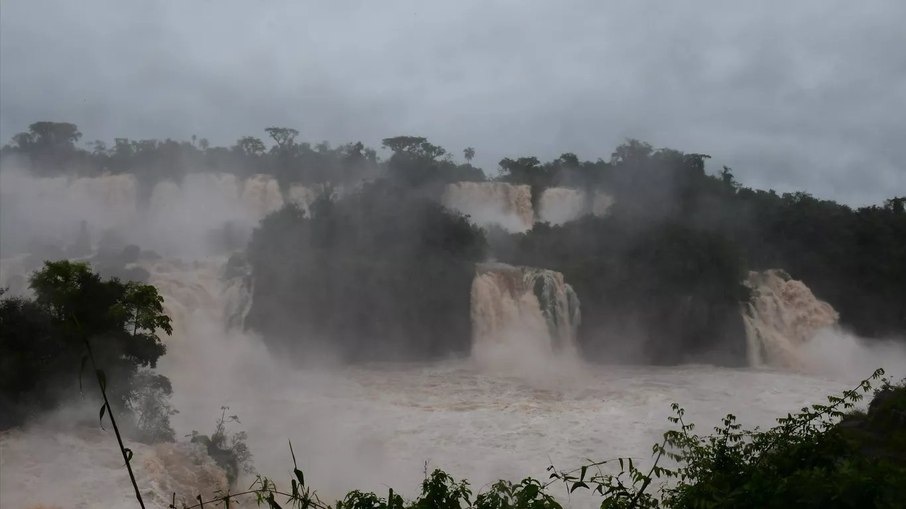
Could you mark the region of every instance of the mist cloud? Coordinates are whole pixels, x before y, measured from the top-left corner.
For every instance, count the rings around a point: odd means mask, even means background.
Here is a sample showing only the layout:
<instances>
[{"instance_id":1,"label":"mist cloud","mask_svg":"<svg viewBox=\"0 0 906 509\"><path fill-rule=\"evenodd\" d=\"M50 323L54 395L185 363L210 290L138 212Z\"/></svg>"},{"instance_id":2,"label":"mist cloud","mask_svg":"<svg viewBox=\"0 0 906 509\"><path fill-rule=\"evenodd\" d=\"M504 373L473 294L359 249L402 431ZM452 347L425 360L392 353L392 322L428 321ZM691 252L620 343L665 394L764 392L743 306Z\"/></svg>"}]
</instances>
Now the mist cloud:
<instances>
[{"instance_id":1,"label":"mist cloud","mask_svg":"<svg viewBox=\"0 0 906 509\"><path fill-rule=\"evenodd\" d=\"M537 4L469 1L438 5L415 2L231 2L153 3L30 1L4 1L0 26L0 132L3 142L35 120L64 120L77 123L89 139L207 136L214 143L227 144L244 134L262 135L266 125L299 127L305 140L362 141L376 147L382 137L404 133L424 135L458 155L465 146L476 147L476 163L491 171L503 156L536 155L545 160L570 150L583 158L606 157L626 136L713 156L712 165L731 165L744 184L784 191L801 189L859 206L906 192L906 146L898 140L906 128L906 40L901 24L906 17L906 4L890 0L865 4L818 1L743 5L712 1L690 8L647 1L615 6L590 2Z\"/></svg>"}]
</instances>

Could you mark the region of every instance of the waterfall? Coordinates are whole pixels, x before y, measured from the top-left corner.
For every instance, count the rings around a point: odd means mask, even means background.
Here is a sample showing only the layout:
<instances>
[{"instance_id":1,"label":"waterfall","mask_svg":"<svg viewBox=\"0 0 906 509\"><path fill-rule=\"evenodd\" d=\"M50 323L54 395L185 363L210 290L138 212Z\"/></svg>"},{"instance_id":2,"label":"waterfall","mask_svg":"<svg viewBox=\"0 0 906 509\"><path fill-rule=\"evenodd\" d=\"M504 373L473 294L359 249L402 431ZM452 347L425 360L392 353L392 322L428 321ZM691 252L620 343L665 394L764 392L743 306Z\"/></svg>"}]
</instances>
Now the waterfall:
<instances>
[{"instance_id":1,"label":"waterfall","mask_svg":"<svg viewBox=\"0 0 906 509\"><path fill-rule=\"evenodd\" d=\"M540 198L540 206L539 217L541 221L553 224L561 224L581 217L589 208L587 202L587 198L586 193L578 189L558 187L545 189Z\"/></svg>"},{"instance_id":2,"label":"waterfall","mask_svg":"<svg viewBox=\"0 0 906 509\"><path fill-rule=\"evenodd\" d=\"M284 199L281 193L279 183L271 176L262 174L258 174L251 177L244 181L241 192L241 200L250 211L259 219L264 216L281 208L284 204Z\"/></svg>"},{"instance_id":3,"label":"waterfall","mask_svg":"<svg viewBox=\"0 0 906 509\"><path fill-rule=\"evenodd\" d=\"M562 274L551 270L528 267L519 267L498 263L477 264L471 290L472 356L481 361L495 362L494 358L533 356L542 359L556 356L571 356L576 354L576 332L580 320L579 299L571 287L565 282Z\"/></svg>"},{"instance_id":4,"label":"waterfall","mask_svg":"<svg viewBox=\"0 0 906 509\"><path fill-rule=\"evenodd\" d=\"M298 184L294 184L289 188L286 201L296 205L307 214L310 214L310 207L318 197L320 194L318 190L310 187Z\"/></svg>"},{"instance_id":5,"label":"waterfall","mask_svg":"<svg viewBox=\"0 0 906 509\"><path fill-rule=\"evenodd\" d=\"M516 185L500 182L458 182L447 185L442 197L442 203L449 208L471 216L472 221L481 226L497 225L511 232L522 232L531 228L534 221L534 213L532 205L530 188L526 185Z\"/></svg>"},{"instance_id":6,"label":"waterfall","mask_svg":"<svg viewBox=\"0 0 906 509\"><path fill-rule=\"evenodd\" d=\"M73 231L78 231L80 222L84 220L97 230L125 226L136 219L137 183L131 175L109 175L98 177L87 177L71 178L66 177L38 178L12 170L5 170L0 173L0 202L2 209L0 216L0 249L6 255L28 251L31 241L62 245L71 239Z\"/></svg>"},{"instance_id":7,"label":"waterfall","mask_svg":"<svg viewBox=\"0 0 906 509\"><path fill-rule=\"evenodd\" d=\"M480 226L497 225L513 233L523 232L532 228L536 218L530 187L526 185L517 185L501 182L458 182L447 185L441 200L445 206L470 216L473 222ZM537 220L557 225L575 220L587 214L592 214L599 217L605 215L613 202L612 197L600 191L595 191L590 194L580 189L561 187L551 187L544 190L539 198Z\"/></svg>"},{"instance_id":8,"label":"waterfall","mask_svg":"<svg viewBox=\"0 0 906 509\"><path fill-rule=\"evenodd\" d=\"M149 283L155 286L164 298L164 311L171 318L175 333L173 337L184 337L187 324L194 320L205 320L226 330L241 327L251 305L251 278L248 267L236 258L228 259L222 256L216 256L187 262L176 259L142 260L138 265L149 272Z\"/></svg>"},{"instance_id":9,"label":"waterfall","mask_svg":"<svg viewBox=\"0 0 906 509\"><path fill-rule=\"evenodd\" d=\"M752 289L752 300L743 307L742 313L746 329L749 363L754 366L764 365L800 369L804 361L802 348L822 330L837 325L838 314L828 303L818 300L804 282L793 280L785 271L775 269L762 272L750 272L746 284Z\"/></svg>"},{"instance_id":10,"label":"waterfall","mask_svg":"<svg viewBox=\"0 0 906 509\"><path fill-rule=\"evenodd\" d=\"M601 217L607 214L615 199L610 195L600 191L595 191L592 197L591 210L591 214L598 217Z\"/></svg>"},{"instance_id":11,"label":"waterfall","mask_svg":"<svg viewBox=\"0 0 906 509\"><path fill-rule=\"evenodd\" d=\"M591 214L600 217L606 215L614 200L611 196L600 191L587 192L579 189L562 187L552 187L544 190L540 198L539 220L556 225L575 220L587 214Z\"/></svg>"},{"instance_id":12,"label":"waterfall","mask_svg":"<svg viewBox=\"0 0 906 509\"><path fill-rule=\"evenodd\" d=\"M246 318L252 306L253 286L253 279L250 266L244 260L234 255L228 260L220 278L224 285L224 309L223 316L225 320L227 329L243 330Z\"/></svg>"},{"instance_id":13,"label":"waterfall","mask_svg":"<svg viewBox=\"0 0 906 509\"><path fill-rule=\"evenodd\" d=\"M320 197L325 193L333 200L343 196L349 189L343 186L322 183L322 184L307 185L295 184L291 185L286 194L286 202L293 203L307 214L310 214L311 205Z\"/></svg>"}]
</instances>

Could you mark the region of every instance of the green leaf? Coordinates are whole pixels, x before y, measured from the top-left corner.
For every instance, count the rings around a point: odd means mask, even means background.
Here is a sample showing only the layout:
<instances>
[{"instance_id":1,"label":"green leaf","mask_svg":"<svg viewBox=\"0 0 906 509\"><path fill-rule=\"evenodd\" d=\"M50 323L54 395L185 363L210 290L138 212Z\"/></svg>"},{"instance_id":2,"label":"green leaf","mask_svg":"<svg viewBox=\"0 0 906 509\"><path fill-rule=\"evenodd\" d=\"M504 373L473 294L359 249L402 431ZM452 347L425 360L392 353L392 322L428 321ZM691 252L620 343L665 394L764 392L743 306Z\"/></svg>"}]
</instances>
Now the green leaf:
<instances>
[{"instance_id":1,"label":"green leaf","mask_svg":"<svg viewBox=\"0 0 906 509\"><path fill-rule=\"evenodd\" d=\"M569 492L572 493L577 489L581 487L581 488L585 488L588 489L588 487L586 483L580 481L573 484Z\"/></svg>"},{"instance_id":2,"label":"green leaf","mask_svg":"<svg viewBox=\"0 0 906 509\"><path fill-rule=\"evenodd\" d=\"M288 440L289 446L291 453L292 458L294 466L295 467L297 468L297 464L296 459L291 441L292 440Z\"/></svg>"},{"instance_id":3,"label":"green leaf","mask_svg":"<svg viewBox=\"0 0 906 509\"><path fill-rule=\"evenodd\" d=\"M99 414L99 422L102 429L106 429L103 427L102 420L104 415L107 410L107 403L104 403L101 408Z\"/></svg>"},{"instance_id":4,"label":"green leaf","mask_svg":"<svg viewBox=\"0 0 906 509\"><path fill-rule=\"evenodd\" d=\"M124 450L126 457L126 461L129 462L130 462L133 456L133 452L131 449L127 448L124 449Z\"/></svg>"},{"instance_id":5,"label":"green leaf","mask_svg":"<svg viewBox=\"0 0 906 509\"><path fill-rule=\"evenodd\" d=\"M270 508L273 509L282 509L282 508L275 500L274 494L270 493L266 500L268 503Z\"/></svg>"}]
</instances>

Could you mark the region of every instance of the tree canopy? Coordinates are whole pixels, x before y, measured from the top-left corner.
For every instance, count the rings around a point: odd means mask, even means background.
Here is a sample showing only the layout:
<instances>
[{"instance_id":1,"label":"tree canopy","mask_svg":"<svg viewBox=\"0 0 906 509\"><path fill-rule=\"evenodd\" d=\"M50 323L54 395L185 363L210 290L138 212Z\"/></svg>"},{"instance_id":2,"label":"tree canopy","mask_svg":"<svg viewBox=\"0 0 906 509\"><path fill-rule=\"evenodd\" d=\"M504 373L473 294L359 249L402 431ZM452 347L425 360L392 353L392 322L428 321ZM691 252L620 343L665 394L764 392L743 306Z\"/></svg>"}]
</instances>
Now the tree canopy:
<instances>
[{"instance_id":1,"label":"tree canopy","mask_svg":"<svg viewBox=\"0 0 906 509\"><path fill-rule=\"evenodd\" d=\"M405 188L393 182L381 181L366 185L360 192L333 201L324 195L312 208L311 217L291 205L265 218L254 234L247 253L255 280L253 304L246 323L262 332L274 347L303 354L321 347L350 360L427 357L468 351L470 340L469 295L474 264L484 259L486 246L482 232L461 216L446 210L432 200L416 197Z\"/></svg>"},{"instance_id":2,"label":"tree canopy","mask_svg":"<svg viewBox=\"0 0 906 509\"><path fill-rule=\"evenodd\" d=\"M52 408L72 397L80 384L80 362L86 351L85 340L91 343L97 365L104 370L110 383L108 393L118 406L135 414L137 429L151 439L173 436L167 422L169 407L165 404L170 392L169 380L151 370L167 349L158 334L171 334L170 319L163 313L163 299L153 286L114 279L104 280L86 264L64 261L48 262L31 277L30 286L34 293L34 299L1 296L0 304L0 404L5 426L20 422L35 410Z\"/></svg>"}]
</instances>

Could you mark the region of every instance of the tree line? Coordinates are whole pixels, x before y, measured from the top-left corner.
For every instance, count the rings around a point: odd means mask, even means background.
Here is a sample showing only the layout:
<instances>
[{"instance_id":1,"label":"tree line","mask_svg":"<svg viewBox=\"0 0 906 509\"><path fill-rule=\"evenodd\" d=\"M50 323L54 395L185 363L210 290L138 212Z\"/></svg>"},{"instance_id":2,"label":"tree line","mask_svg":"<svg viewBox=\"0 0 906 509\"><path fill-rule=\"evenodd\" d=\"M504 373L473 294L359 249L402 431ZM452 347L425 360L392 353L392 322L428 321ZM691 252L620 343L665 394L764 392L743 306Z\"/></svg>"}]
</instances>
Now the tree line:
<instances>
[{"instance_id":1,"label":"tree line","mask_svg":"<svg viewBox=\"0 0 906 509\"><path fill-rule=\"evenodd\" d=\"M332 148L300 141L297 129L269 127L270 148L259 138L243 136L232 147L212 147L203 138L189 141L117 140L112 147L96 143L91 151L75 147L81 135L73 124L38 122L2 149L38 174L128 172L148 182L177 178L189 171L228 171L242 175L271 172L282 184L324 182L343 184L367 182L358 191L325 198L307 214L288 207L263 221L247 249L256 285L249 325L275 338L295 329L359 357L382 350L379 346L360 346L363 341L432 356L464 351L471 264L487 258L560 270L579 293L584 314L579 339L588 358L604 358L618 346L649 361L668 363L702 360L734 364L746 361L739 307L750 295L743 282L748 271L781 267L839 310L842 324L863 336L877 338L906 336L906 198L894 197L881 204L857 209L803 193L779 193L742 187L728 167L713 175L705 171L706 154L656 148L632 139L613 150L608 158L585 162L570 152L544 164L534 156L502 159L495 180L530 186L534 203L545 189L557 186L610 194L616 200L607 217L586 216L559 226L540 223L522 235L472 227L464 216L436 205L445 183L488 180L484 171L471 165L474 149L464 149L464 163L457 163L447 150L415 135L391 137L381 142L391 155L384 160L358 142Z\"/></svg>"}]
</instances>

